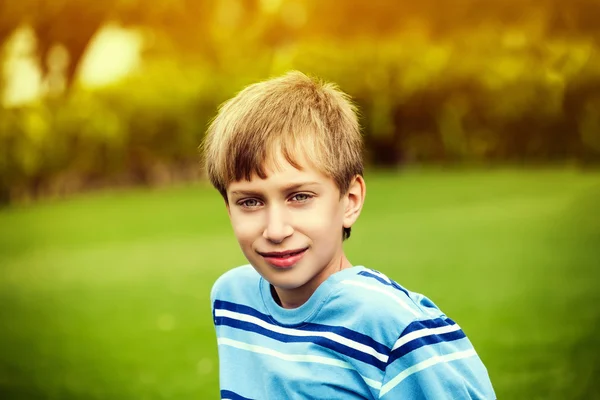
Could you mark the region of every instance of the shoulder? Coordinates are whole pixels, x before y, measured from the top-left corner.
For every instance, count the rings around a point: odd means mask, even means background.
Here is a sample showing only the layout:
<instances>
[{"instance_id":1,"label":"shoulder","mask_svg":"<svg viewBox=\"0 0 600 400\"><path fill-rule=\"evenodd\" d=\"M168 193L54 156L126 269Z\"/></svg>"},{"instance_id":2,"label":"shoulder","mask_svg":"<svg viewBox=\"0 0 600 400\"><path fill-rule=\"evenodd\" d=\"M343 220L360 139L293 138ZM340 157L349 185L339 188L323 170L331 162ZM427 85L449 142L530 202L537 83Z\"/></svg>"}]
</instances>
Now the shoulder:
<instances>
[{"instance_id":1,"label":"shoulder","mask_svg":"<svg viewBox=\"0 0 600 400\"><path fill-rule=\"evenodd\" d=\"M442 312L430 299L423 295L409 290L379 271L362 267L356 267L355 273L346 276L338 282L339 293L346 301L351 302L356 306L363 306L372 309L373 311L380 310L391 315L398 316L411 320L425 319L443 316Z\"/></svg>"},{"instance_id":2,"label":"shoulder","mask_svg":"<svg viewBox=\"0 0 600 400\"><path fill-rule=\"evenodd\" d=\"M227 299L234 295L235 293L240 294L250 291L254 291L258 290L258 285L261 277L251 265L244 265L232 269L226 272L217 279L213 285L211 291L211 304L217 299Z\"/></svg>"},{"instance_id":3,"label":"shoulder","mask_svg":"<svg viewBox=\"0 0 600 400\"><path fill-rule=\"evenodd\" d=\"M385 347L385 374L379 394L380 398L400 398L409 397L418 391L426 398L446 398L449 389L458 398L472 398L473 393L480 393L475 398L495 398L487 372L469 340L458 324L448 317L426 296L410 291L380 272L358 266L353 273L344 275L337 283L338 289L329 301L330 312L344 327L363 335L355 337L370 338L363 343L377 342Z\"/></svg>"},{"instance_id":4,"label":"shoulder","mask_svg":"<svg viewBox=\"0 0 600 400\"><path fill-rule=\"evenodd\" d=\"M345 275L338 283L338 289L328 302L341 310L345 310L344 315L353 314L361 319L356 323L366 324L365 329L370 327L386 337L388 341L395 341L407 327L416 321L422 321L444 317L443 313L433 302L423 295L408 290L382 273L375 270L362 267L355 267L355 273Z\"/></svg>"}]
</instances>

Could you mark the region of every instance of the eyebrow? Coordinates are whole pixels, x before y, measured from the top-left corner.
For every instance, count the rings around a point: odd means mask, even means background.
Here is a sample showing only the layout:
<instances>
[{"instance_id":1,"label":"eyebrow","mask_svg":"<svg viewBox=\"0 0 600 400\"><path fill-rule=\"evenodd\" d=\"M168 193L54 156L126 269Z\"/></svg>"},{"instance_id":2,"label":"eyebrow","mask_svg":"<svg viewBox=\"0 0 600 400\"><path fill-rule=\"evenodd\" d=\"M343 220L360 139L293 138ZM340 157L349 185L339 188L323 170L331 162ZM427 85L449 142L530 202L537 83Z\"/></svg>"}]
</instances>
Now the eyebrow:
<instances>
[{"instance_id":1,"label":"eyebrow","mask_svg":"<svg viewBox=\"0 0 600 400\"><path fill-rule=\"evenodd\" d=\"M300 189L304 187L315 185L319 185L319 182L303 182L289 185L282 188L282 191L287 193L295 191ZM260 196L261 194L260 192L251 190L236 190L231 192L231 195L255 196Z\"/></svg>"}]
</instances>

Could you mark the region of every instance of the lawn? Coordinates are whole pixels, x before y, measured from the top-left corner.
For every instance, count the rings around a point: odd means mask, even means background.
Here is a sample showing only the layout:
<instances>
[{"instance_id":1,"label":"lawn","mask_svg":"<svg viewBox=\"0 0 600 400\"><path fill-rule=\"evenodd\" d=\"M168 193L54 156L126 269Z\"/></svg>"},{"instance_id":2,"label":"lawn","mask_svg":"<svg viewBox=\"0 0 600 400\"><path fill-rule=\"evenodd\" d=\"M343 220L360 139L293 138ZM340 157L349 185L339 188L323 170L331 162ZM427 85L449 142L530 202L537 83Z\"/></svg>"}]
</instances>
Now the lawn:
<instances>
[{"instance_id":1,"label":"lawn","mask_svg":"<svg viewBox=\"0 0 600 400\"><path fill-rule=\"evenodd\" d=\"M0 210L0 399L218 399L217 353L210 312L209 291L216 278L230 267L244 263L217 192L202 184L158 190L112 191ZM416 171L404 173L382 172L367 174L368 193L365 209L346 246L351 261L385 272L408 289L426 294L466 331L487 366L500 399L600 399L600 336L597 331L600 326L600 172L569 170L501 170L481 171Z\"/></svg>"}]
</instances>

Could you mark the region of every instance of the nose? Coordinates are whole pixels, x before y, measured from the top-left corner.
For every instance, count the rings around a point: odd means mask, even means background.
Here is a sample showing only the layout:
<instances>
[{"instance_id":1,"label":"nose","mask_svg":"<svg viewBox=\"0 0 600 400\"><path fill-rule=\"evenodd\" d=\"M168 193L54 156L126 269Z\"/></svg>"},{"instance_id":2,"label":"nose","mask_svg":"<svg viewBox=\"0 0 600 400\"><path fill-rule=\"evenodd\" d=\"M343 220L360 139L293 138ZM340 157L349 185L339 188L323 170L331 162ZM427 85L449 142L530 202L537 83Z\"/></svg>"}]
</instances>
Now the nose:
<instances>
[{"instance_id":1,"label":"nose","mask_svg":"<svg viewBox=\"0 0 600 400\"><path fill-rule=\"evenodd\" d=\"M263 232L263 237L273 243L281 243L286 238L292 235L294 230L290 223L288 214L284 208L276 206L271 206L268 211L265 229Z\"/></svg>"}]
</instances>

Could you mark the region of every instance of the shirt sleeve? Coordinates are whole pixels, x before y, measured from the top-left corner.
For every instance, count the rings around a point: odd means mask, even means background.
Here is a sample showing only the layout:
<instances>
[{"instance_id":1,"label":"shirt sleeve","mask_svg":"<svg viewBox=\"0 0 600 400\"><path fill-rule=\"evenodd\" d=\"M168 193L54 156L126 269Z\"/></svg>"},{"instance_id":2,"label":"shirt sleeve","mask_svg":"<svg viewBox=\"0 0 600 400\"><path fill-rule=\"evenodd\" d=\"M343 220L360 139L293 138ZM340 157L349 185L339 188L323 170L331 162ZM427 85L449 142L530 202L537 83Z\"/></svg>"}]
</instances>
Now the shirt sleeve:
<instances>
[{"instance_id":1,"label":"shirt sleeve","mask_svg":"<svg viewBox=\"0 0 600 400\"><path fill-rule=\"evenodd\" d=\"M397 399L496 399L495 394L486 369L470 342L458 324L446 317L411 322L402 333L392 348L379 394L379 398L384 400Z\"/></svg>"}]
</instances>

